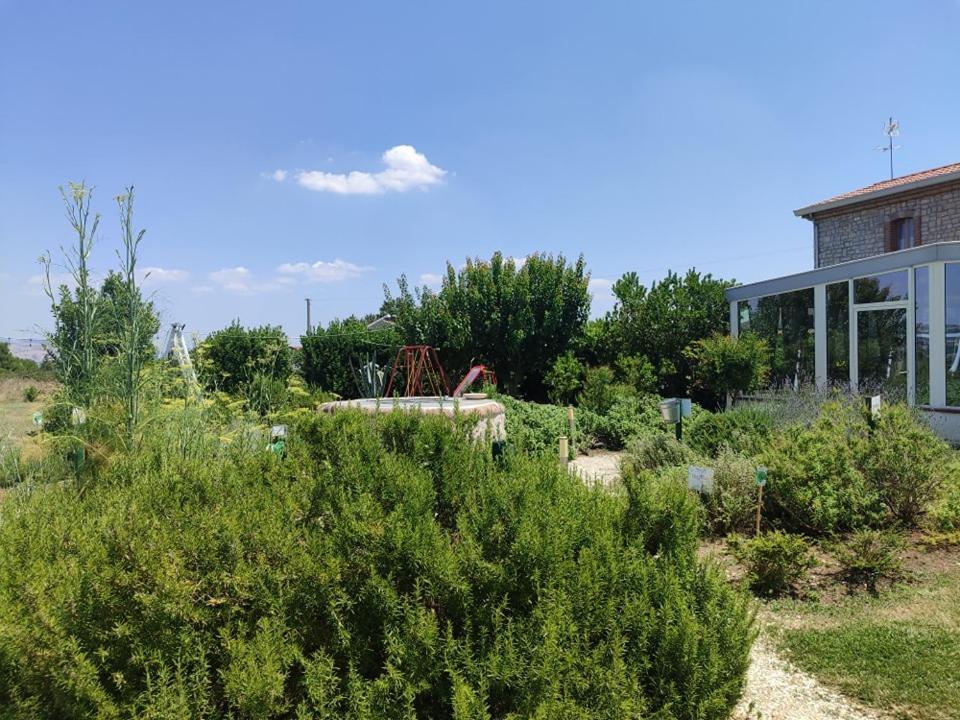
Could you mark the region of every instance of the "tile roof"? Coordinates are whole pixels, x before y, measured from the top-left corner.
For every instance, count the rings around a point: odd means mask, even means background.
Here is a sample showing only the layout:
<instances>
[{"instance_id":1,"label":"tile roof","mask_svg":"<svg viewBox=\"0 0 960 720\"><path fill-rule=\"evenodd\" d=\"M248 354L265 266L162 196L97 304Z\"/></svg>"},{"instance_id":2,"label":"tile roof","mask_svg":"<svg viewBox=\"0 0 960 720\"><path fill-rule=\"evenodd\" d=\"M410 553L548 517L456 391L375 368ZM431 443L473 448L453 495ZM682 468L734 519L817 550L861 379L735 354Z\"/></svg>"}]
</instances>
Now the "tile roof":
<instances>
[{"instance_id":1,"label":"tile roof","mask_svg":"<svg viewBox=\"0 0 960 720\"><path fill-rule=\"evenodd\" d=\"M819 202L797 211L797 215L815 211L823 206L838 204L849 204L849 202L855 202L857 198L886 191L885 194L896 191L900 187L912 185L916 183L933 184L941 177L946 181L947 177L960 173L960 162L907 175L880 182L855 190L838 195Z\"/></svg>"}]
</instances>

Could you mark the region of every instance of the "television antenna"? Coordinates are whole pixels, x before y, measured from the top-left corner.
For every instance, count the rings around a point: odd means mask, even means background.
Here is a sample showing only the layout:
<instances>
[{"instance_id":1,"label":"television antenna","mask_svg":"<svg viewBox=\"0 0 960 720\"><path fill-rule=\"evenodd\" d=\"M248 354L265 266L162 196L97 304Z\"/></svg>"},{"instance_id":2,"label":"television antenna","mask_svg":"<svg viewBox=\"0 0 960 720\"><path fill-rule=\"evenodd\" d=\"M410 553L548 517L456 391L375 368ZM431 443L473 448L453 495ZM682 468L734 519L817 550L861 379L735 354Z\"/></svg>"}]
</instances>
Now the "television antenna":
<instances>
[{"instance_id":1,"label":"television antenna","mask_svg":"<svg viewBox=\"0 0 960 720\"><path fill-rule=\"evenodd\" d=\"M890 175L891 181L894 177L893 160L894 151L901 148L902 146L893 144L893 138L899 136L900 130L900 126L899 121L895 121L891 116L886 123L884 123L883 132L888 138L887 145L881 145L874 148L880 151L889 153Z\"/></svg>"}]
</instances>

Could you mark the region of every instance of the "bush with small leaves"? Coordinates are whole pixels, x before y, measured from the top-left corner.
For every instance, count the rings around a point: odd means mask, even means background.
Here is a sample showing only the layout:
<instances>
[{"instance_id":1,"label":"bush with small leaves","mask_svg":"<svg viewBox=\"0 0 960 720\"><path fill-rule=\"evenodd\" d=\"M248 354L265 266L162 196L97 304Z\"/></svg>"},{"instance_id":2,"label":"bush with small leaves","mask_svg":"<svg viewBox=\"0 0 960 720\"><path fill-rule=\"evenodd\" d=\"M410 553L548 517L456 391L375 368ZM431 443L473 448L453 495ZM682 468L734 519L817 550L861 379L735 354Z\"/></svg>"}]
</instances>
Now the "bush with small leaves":
<instances>
[{"instance_id":1,"label":"bush with small leaves","mask_svg":"<svg viewBox=\"0 0 960 720\"><path fill-rule=\"evenodd\" d=\"M904 405L892 404L884 406L878 417L872 423L867 442L861 446L861 466L866 480L879 497L893 523L906 528L915 527L929 506L935 499L943 479L945 465L949 457L949 447L941 440Z\"/></svg>"},{"instance_id":2,"label":"bush with small leaves","mask_svg":"<svg viewBox=\"0 0 960 720\"><path fill-rule=\"evenodd\" d=\"M31 385L25 388L23 392L23 398L24 402L30 403L34 402L39 398L40 392L35 386Z\"/></svg>"},{"instance_id":3,"label":"bush with small leaves","mask_svg":"<svg viewBox=\"0 0 960 720\"><path fill-rule=\"evenodd\" d=\"M354 412L312 416L291 430L284 459L241 437L226 443L216 434L193 435L197 418L184 412L157 426L138 456L118 456L83 493L65 483L0 504L0 545L17 551L0 554L0 706L5 717L73 717L348 718L352 720L522 718L656 717L665 720L726 720L742 692L754 633L748 597L695 557L699 504L675 478L638 479L623 495L588 489L550 459L511 453L496 461L469 437L468 423L399 412L373 417Z\"/></svg>"},{"instance_id":4,"label":"bush with small leaves","mask_svg":"<svg viewBox=\"0 0 960 720\"><path fill-rule=\"evenodd\" d=\"M775 597L797 592L799 585L806 579L809 569L815 566L816 560L807 541L802 537L778 531L772 531L750 539L732 538L731 546L736 557L746 566L748 583L752 591L758 595L768 597Z\"/></svg>"},{"instance_id":5,"label":"bush with small leaves","mask_svg":"<svg viewBox=\"0 0 960 720\"><path fill-rule=\"evenodd\" d=\"M570 351L556 359L544 379L548 390L548 395L551 401L558 404L568 405L574 402L583 384L584 367Z\"/></svg>"},{"instance_id":6,"label":"bush with small leaves","mask_svg":"<svg viewBox=\"0 0 960 720\"><path fill-rule=\"evenodd\" d=\"M696 460L697 456L690 448L676 440L674 436L662 431L652 431L641 435L632 442L623 460L623 464L646 470L656 470L685 465Z\"/></svg>"},{"instance_id":7,"label":"bush with small leaves","mask_svg":"<svg viewBox=\"0 0 960 720\"><path fill-rule=\"evenodd\" d=\"M904 539L899 534L883 531L867 529L853 532L845 542L833 544L832 553L841 566L841 574L850 585L864 584L871 593L877 593L877 582L883 578L894 578L898 576L902 567L901 553L905 546Z\"/></svg>"},{"instance_id":8,"label":"bush with small leaves","mask_svg":"<svg viewBox=\"0 0 960 720\"><path fill-rule=\"evenodd\" d=\"M818 536L878 525L883 521L883 508L877 490L868 482L860 468L863 450L868 438L869 428L859 408L839 402L829 402L822 406L819 417L808 426L793 426L777 434L758 460L769 469L769 483L765 490L765 498L772 519L780 528Z\"/></svg>"},{"instance_id":9,"label":"bush with small leaves","mask_svg":"<svg viewBox=\"0 0 960 720\"><path fill-rule=\"evenodd\" d=\"M930 505L927 521L934 529L945 532L960 531L960 457L954 456L953 460L946 463L943 474L944 481L938 490L937 496Z\"/></svg>"},{"instance_id":10,"label":"bush with small leaves","mask_svg":"<svg viewBox=\"0 0 960 720\"><path fill-rule=\"evenodd\" d=\"M756 473L756 463L753 459L736 453L727 447L722 447L717 457L709 463L714 470L713 488L711 492L700 495L706 509L707 521L710 531L719 536L748 530L753 526L757 502Z\"/></svg>"},{"instance_id":11,"label":"bush with small leaves","mask_svg":"<svg viewBox=\"0 0 960 720\"><path fill-rule=\"evenodd\" d=\"M767 413L748 407L739 407L728 411L714 413L703 411L696 415L685 428L685 441L694 449L705 456L716 457L720 452L722 447L726 446L736 452L748 455L755 455L762 451L769 442L772 435L772 423Z\"/></svg>"}]
</instances>

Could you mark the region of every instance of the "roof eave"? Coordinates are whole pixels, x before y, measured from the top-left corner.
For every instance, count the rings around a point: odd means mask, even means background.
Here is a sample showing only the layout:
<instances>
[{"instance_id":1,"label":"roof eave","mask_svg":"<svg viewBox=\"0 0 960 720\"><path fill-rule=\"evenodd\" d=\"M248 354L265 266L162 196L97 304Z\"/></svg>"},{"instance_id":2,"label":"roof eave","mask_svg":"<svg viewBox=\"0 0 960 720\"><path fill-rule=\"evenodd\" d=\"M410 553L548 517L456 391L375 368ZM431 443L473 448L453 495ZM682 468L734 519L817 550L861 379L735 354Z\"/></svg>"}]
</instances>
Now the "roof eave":
<instances>
[{"instance_id":1,"label":"roof eave","mask_svg":"<svg viewBox=\"0 0 960 720\"><path fill-rule=\"evenodd\" d=\"M960 180L960 170L954 172L908 183L836 200L823 202L801 208L794 211L795 216L810 219L814 214L834 209L858 204L923 188L950 182Z\"/></svg>"}]
</instances>

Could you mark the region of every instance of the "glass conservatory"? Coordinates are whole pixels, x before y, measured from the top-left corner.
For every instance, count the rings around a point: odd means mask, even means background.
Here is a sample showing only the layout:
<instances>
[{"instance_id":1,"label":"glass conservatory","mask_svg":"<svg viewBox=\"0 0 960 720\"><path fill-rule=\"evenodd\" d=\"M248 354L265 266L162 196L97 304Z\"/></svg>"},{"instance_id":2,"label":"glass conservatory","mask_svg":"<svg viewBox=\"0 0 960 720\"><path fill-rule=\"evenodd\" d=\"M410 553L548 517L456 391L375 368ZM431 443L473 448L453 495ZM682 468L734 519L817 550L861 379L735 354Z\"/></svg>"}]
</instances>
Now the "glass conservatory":
<instances>
[{"instance_id":1,"label":"glass conservatory","mask_svg":"<svg viewBox=\"0 0 960 720\"><path fill-rule=\"evenodd\" d=\"M933 426L946 438L960 442L960 241L923 246L826 267L729 289L726 295L730 305L730 324L733 335L750 331L765 339L769 345L772 385L796 389L808 383L823 388L837 386L872 395L879 393L890 400L903 400L928 412Z\"/></svg>"}]
</instances>

